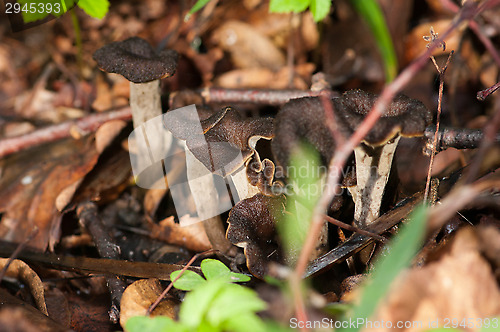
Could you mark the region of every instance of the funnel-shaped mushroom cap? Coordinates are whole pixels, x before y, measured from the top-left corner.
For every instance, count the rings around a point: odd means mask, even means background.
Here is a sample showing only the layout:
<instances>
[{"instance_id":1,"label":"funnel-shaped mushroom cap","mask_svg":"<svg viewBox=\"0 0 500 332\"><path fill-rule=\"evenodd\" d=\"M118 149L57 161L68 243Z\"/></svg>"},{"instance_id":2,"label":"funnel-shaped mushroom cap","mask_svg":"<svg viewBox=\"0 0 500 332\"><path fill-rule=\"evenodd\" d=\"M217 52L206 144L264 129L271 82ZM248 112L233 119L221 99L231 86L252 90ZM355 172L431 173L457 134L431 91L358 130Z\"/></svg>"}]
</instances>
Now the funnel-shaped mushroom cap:
<instances>
[{"instance_id":1,"label":"funnel-shaped mushroom cap","mask_svg":"<svg viewBox=\"0 0 500 332\"><path fill-rule=\"evenodd\" d=\"M306 97L290 100L279 112L275 119L275 137L272 143L273 153L279 166L284 167L288 165L291 152L298 144L300 140L304 140L315 147L322 157L324 163L328 164L335 150L335 142L327 126L322 102L319 97ZM432 121L432 113L419 101L403 95L398 95L391 104L388 110L377 122L362 142L374 146L383 145L399 134L405 137L422 136L426 128ZM375 103L377 96L361 90L351 90L344 93L341 97L332 99L337 130L346 138L350 136L364 119Z\"/></svg>"},{"instance_id":2,"label":"funnel-shaped mushroom cap","mask_svg":"<svg viewBox=\"0 0 500 332\"><path fill-rule=\"evenodd\" d=\"M398 134L404 137L411 137L422 136L426 127L432 122L432 113L425 106L422 102L408 97L404 95L398 95L392 102L387 110L381 117L363 140L365 144L373 146L379 146L384 144L394 138ZM339 98L333 100L336 119L338 126L346 129L351 133L355 131L358 126L364 119L366 115L372 108L378 96L361 90L351 90L346 92Z\"/></svg>"},{"instance_id":3,"label":"funnel-shaped mushroom cap","mask_svg":"<svg viewBox=\"0 0 500 332\"><path fill-rule=\"evenodd\" d=\"M226 235L229 241L234 244L245 249L245 254L249 270L255 277L262 278L268 273L268 265L270 261L283 263L283 259L279 243L277 238L276 225L283 216L285 199L283 196L275 197L270 197L260 194L256 194L255 196L248 198L237 203L229 213L227 234Z\"/></svg>"},{"instance_id":4,"label":"funnel-shaped mushroom cap","mask_svg":"<svg viewBox=\"0 0 500 332\"><path fill-rule=\"evenodd\" d=\"M94 53L93 57L101 70L111 73L116 73L123 76L133 83L143 83L171 76L176 72L178 53L173 50L165 50L157 54L149 43L143 39L138 37L133 37L123 41L110 43L99 49Z\"/></svg>"},{"instance_id":5,"label":"funnel-shaped mushroom cap","mask_svg":"<svg viewBox=\"0 0 500 332\"><path fill-rule=\"evenodd\" d=\"M260 138L271 139L273 136L273 122L271 118L243 119L238 111L230 107L226 107L214 114L207 119L202 121L192 118L192 116L184 118L172 118L164 123L166 128L170 130L174 136L180 139L186 140L187 146L196 158L200 161L212 172L224 176L233 172L245 163L256 152L255 147L257 142Z\"/></svg>"},{"instance_id":6,"label":"funnel-shaped mushroom cap","mask_svg":"<svg viewBox=\"0 0 500 332\"><path fill-rule=\"evenodd\" d=\"M275 136L272 142L272 150L278 166L281 167L286 177L286 169L290 161L290 157L294 150L298 148L301 140L303 140L315 147L320 154L325 164L328 164L335 150L335 142L325 122L325 117L321 99L317 97L305 97L303 98L293 99L286 103L278 113L275 119L274 130ZM346 136L348 131L345 131Z\"/></svg>"}]
</instances>

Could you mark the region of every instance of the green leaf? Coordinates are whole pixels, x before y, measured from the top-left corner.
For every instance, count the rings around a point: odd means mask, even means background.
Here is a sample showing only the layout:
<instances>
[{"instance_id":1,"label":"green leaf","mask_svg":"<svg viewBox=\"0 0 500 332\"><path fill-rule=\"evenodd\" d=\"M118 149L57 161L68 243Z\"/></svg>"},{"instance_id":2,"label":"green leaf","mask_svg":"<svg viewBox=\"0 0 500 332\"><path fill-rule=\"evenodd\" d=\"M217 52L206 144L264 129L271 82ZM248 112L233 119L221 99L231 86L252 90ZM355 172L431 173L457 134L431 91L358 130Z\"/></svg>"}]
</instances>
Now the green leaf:
<instances>
[{"instance_id":1,"label":"green leaf","mask_svg":"<svg viewBox=\"0 0 500 332\"><path fill-rule=\"evenodd\" d=\"M160 316L156 317L136 316L128 319L125 325L125 329L129 332L135 332L156 331L161 332L174 331L185 332L189 331L188 327L176 322L169 318Z\"/></svg>"},{"instance_id":2,"label":"green leaf","mask_svg":"<svg viewBox=\"0 0 500 332\"><path fill-rule=\"evenodd\" d=\"M388 250L390 254L380 259L376 264L375 270L369 277L368 283L363 286L362 292L359 304L355 306L353 315L346 320L358 321L356 319L363 319L367 320L373 314L376 307L380 301L386 294L392 282L401 271L407 267L418 250L424 237L427 212L425 206L420 206L411 214L410 221L405 224L389 245ZM356 331L359 329L353 328L344 328L339 331Z\"/></svg>"},{"instance_id":3,"label":"green leaf","mask_svg":"<svg viewBox=\"0 0 500 332\"><path fill-rule=\"evenodd\" d=\"M310 6L311 0L271 0L269 6L269 12L274 13L288 13L293 12L298 13L304 11Z\"/></svg>"},{"instance_id":4,"label":"green leaf","mask_svg":"<svg viewBox=\"0 0 500 332\"><path fill-rule=\"evenodd\" d=\"M179 317L180 321L193 329L198 327L204 319L206 314L210 309L214 298L225 286L230 285L223 281L217 280L212 280L201 287L198 287L186 294L184 301L180 308Z\"/></svg>"},{"instance_id":5,"label":"green leaf","mask_svg":"<svg viewBox=\"0 0 500 332\"><path fill-rule=\"evenodd\" d=\"M192 8L190 9L189 14L192 14L196 12L205 6L211 0L198 0Z\"/></svg>"},{"instance_id":6,"label":"green leaf","mask_svg":"<svg viewBox=\"0 0 500 332\"><path fill-rule=\"evenodd\" d=\"M206 259L202 261L201 266L202 271L204 275L207 280L220 279L224 278L231 272L228 267L218 260L212 259Z\"/></svg>"},{"instance_id":7,"label":"green leaf","mask_svg":"<svg viewBox=\"0 0 500 332\"><path fill-rule=\"evenodd\" d=\"M174 282L174 287L181 290L188 291L193 290L198 287L205 284L206 280L198 274L190 270L186 270L179 279ZM175 280L182 270L172 272L170 276L171 280Z\"/></svg>"},{"instance_id":8,"label":"green leaf","mask_svg":"<svg viewBox=\"0 0 500 332\"><path fill-rule=\"evenodd\" d=\"M266 303L257 296L256 292L249 288L235 284L227 284L217 295L212 302L209 312L207 314L207 318L210 323L215 326L221 326L226 321L245 314L252 313L263 310L267 307Z\"/></svg>"},{"instance_id":9,"label":"green leaf","mask_svg":"<svg viewBox=\"0 0 500 332\"><path fill-rule=\"evenodd\" d=\"M283 244L289 261L293 262L299 256L299 251L303 244L308 231L313 209L322 193L322 185L320 178L321 163L318 154L314 148L307 144L303 144L292 154L289 169L289 179L294 189L294 193L287 196L286 211L284 218L277 225L278 231Z\"/></svg>"},{"instance_id":10,"label":"green leaf","mask_svg":"<svg viewBox=\"0 0 500 332\"><path fill-rule=\"evenodd\" d=\"M310 10L313 16L314 21L318 22L322 20L329 14L331 6L331 0L312 0L310 6Z\"/></svg>"},{"instance_id":11,"label":"green leaf","mask_svg":"<svg viewBox=\"0 0 500 332\"><path fill-rule=\"evenodd\" d=\"M224 322L221 326L224 331L252 332L270 332L269 330L262 320L256 315L252 313L247 313L236 317L232 317Z\"/></svg>"},{"instance_id":12,"label":"green leaf","mask_svg":"<svg viewBox=\"0 0 500 332\"><path fill-rule=\"evenodd\" d=\"M109 5L110 5L108 0L79 0L77 4L81 9L85 11L85 13L92 17L99 19L100 19L104 18L106 14L107 14L109 9Z\"/></svg>"},{"instance_id":13,"label":"green leaf","mask_svg":"<svg viewBox=\"0 0 500 332\"><path fill-rule=\"evenodd\" d=\"M392 81L396 76L398 68L397 60L393 44L382 12L378 4L375 0L351 0L355 8L368 24L373 34L382 57L384 64L386 76L386 82Z\"/></svg>"},{"instance_id":14,"label":"green leaf","mask_svg":"<svg viewBox=\"0 0 500 332\"><path fill-rule=\"evenodd\" d=\"M352 310L353 306L351 303L337 302L333 303L331 303L326 305L326 307L322 309L329 314L335 316L345 315L351 310Z\"/></svg>"},{"instance_id":15,"label":"green leaf","mask_svg":"<svg viewBox=\"0 0 500 332\"><path fill-rule=\"evenodd\" d=\"M216 280L214 279L224 280L228 282L245 282L250 281L250 277L243 274L231 272L228 267L221 262L217 260L213 259L204 259L201 264L201 268L204 275L207 280Z\"/></svg>"},{"instance_id":16,"label":"green leaf","mask_svg":"<svg viewBox=\"0 0 500 332\"><path fill-rule=\"evenodd\" d=\"M74 3L73 0L17 0L23 10L22 13L23 21L26 23L34 22L45 18L50 15L57 17L59 17L65 13L67 9L72 7Z\"/></svg>"}]
</instances>

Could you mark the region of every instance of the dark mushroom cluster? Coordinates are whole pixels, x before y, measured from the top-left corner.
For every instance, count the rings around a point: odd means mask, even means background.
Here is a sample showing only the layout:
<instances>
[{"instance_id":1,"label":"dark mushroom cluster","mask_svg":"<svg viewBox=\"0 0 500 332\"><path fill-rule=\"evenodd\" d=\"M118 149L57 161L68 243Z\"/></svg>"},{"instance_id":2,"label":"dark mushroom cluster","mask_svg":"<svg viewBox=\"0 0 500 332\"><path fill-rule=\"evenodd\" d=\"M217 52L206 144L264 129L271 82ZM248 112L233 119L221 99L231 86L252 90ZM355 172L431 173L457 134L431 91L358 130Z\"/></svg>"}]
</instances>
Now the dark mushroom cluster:
<instances>
[{"instance_id":1,"label":"dark mushroom cluster","mask_svg":"<svg viewBox=\"0 0 500 332\"><path fill-rule=\"evenodd\" d=\"M320 97L306 97L290 101L281 108L273 122L271 118L255 119L242 119L237 111L229 106L201 121L201 128L195 129L190 119L165 124L175 136L186 141L187 147L207 169L222 176L245 172L246 185L255 189L246 192L230 212L228 220L227 238L234 244L244 248L249 271L260 279L268 273L268 261L283 262L284 256L276 234L276 225L285 211L284 205L285 197L282 183L275 180L276 165L269 159L261 160L255 148L257 140L261 138L272 139L271 145L275 161L286 181L290 158L303 140L319 151L323 164L327 166L335 151L335 142L325 121L324 108ZM422 136L426 126L432 121L431 112L419 101L400 95L395 98L386 112L354 151L356 165L355 180L351 177L344 178L344 184L351 192L355 205L354 223L361 227L371 223L378 216L384 191L390 172L394 153L400 137ZM353 90L331 100L338 131L346 138L353 133L373 106L377 96L360 90Z\"/></svg>"},{"instance_id":2,"label":"dark mushroom cluster","mask_svg":"<svg viewBox=\"0 0 500 332\"><path fill-rule=\"evenodd\" d=\"M364 227L378 217L381 200L390 173L393 157L400 137L413 137L422 136L426 127L432 120L432 114L421 102L403 95L398 95L393 101L385 113L365 137L360 145L355 148L356 186L346 185L352 194L355 205L355 223L359 226ZM321 99L317 97L308 97L292 100L281 109L275 120L275 137L271 143L277 164L286 169L292 151L296 149L299 141L305 140L318 150L326 166L333 156L335 149L335 143L325 121L324 111ZM346 139L354 132L375 103L377 96L361 90L353 90L345 92L341 97L331 100L337 128Z\"/></svg>"}]
</instances>

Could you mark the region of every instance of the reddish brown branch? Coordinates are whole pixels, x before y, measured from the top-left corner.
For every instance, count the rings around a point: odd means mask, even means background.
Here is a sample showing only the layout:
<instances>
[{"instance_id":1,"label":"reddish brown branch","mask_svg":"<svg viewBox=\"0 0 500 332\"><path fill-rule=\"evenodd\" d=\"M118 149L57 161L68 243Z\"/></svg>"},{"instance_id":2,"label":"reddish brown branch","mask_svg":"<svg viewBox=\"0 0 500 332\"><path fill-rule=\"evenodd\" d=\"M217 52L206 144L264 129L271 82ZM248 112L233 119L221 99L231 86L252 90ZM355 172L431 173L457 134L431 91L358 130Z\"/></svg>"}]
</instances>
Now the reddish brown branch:
<instances>
[{"instance_id":1,"label":"reddish brown branch","mask_svg":"<svg viewBox=\"0 0 500 332\"><path fill-rule=\"evenodd\" d=\"M490 95L500 88L500 82L499 82L494 85L493 86L486 89L482 90L477 93L477 98L478 100L483 101Z\"/></svg>"},{"instance_id":2,"label":"reddish brown branch","mask_svg":"<svg viewBox=\"0 0 500 332\"><path fill-rule=\"evenodd\" d=\"M378 234L365 230L359 228L342 222L341 221L331 217L327 215L324 215L324 218L330 223L334 225L347 230L353 232L369 237L381 242L386 242L386 238Z\"/></svg>"},{"instance_id":3,"label":"reddish brown branch","mask_svg":"<svg viewBox=\"0 0 500 332\"><path fill-rule=\"evenodd\" d=\"M438 138L439 129L442 106L442 102L444 86L444 76L454 51L452 50L449 55L445 64L444 68L439 68L433 56L430 57L439 74L440 83L439 87L438 104L436 120L436 129L434 135L428 171L425 192L423 202L424 200L424 204L427 204L427 199L429 194L430 188L431 179L432 171Z\"/></svg>"},{"instance_id":4,"label":"reddish brown branch","mask_svg":"<svg viewBox=\"0 0 500 332\"><path fill-rule=\"evenodd\" d=\"M70 121L59 124L46 127L24 135L0 140L0 158L16 152L46 143L69 137L71 136L71 132L75 130L80 134L85 135L98 129L103 124L108 121L115 120L123 120L127 121L131 119L131 112L129 106L118 110L102 113L92 114L73 121Z\"/></svg>"},{"instance_id":5,"label":"reddish brown branch","mask_svg":"<svg viewBox=\"0 0 500 332\"><path fill-rule=\"evenodd\" d=\"M315 91L307 90L247 90L235 89L213 88L206 88L200 91L200 93L206 103L249 103L275 105L281 105L287 102L291 99L312 96L317 96L321 95L334 96L336 94L328 90Z\"/></svg>"}]
</instances>

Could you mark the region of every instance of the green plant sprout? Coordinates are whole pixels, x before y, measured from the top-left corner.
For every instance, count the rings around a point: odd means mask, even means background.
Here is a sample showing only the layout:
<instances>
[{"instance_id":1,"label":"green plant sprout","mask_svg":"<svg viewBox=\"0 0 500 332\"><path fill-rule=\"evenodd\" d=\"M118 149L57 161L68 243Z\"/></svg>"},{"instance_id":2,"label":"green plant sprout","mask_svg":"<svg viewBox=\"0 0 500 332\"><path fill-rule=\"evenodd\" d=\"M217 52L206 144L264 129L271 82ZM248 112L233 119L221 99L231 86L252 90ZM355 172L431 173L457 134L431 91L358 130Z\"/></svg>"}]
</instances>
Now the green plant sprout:
<instances>
[{"instance_id":1,"label":"green plant sprout","mask_svg":"<svg viewBox=\"0 0 500 332\"><path fill-rule=\"evenodd\" d=\"M351 2L355 8L367 23L369 26L375 39L377 46L382 56L382 59L384 63L386 82L390 82L397 76L398 66L397 59L392 40L382 11L378 3L374 0L351 0Z\"/></svg>"},{"instance_id":2,"label":"green plant sprout","mask_svg":"<svg viewBox=\"0 0 500 332\"><path fill-rule=\"evenodd\" d=\"M41 8L50 8L46 6L50 4L51 11L46 10L42 11L36 10L32 10L22 11L22 16L25 23L34 22L45 18L50 15L57 17L60 17L75 6L75 0L18 0L21 6L27 6L27 8L34 4L37 6L40 4L46 5ZM109 0L78 0L76 5L84 11L88 15L94 18L100 19L104 18L108 11L110 5ZM80 69L82 68L82 41L81 37L80 26L75 12L71 9L70 13L75 34L75 42L77 49L77 62ZM57 3L61 5L56 8Z\"/></svg>"},{"instance_id":3,"label":"green plant sprout","mask_svg":"<svg viewBox=\"0 0 500 332\"><path fill-rule=\"evenodd\" d=\"M178 321L163 317L152 318L140 316L130 318L125 325L128 332L141 332L145 330L158 331L231 331L241 332L252 331L266 331L266 325L255 313L266 309L266 303L260 299L254 290L234 283L250 281L250 277L242 274L232 272L220 261L212 259L204 259L200 265L205 278L189 270L185 271L180 278L173 283L177 289L188 291L180 308ZM182 271L176 271L171 274L171 281L175 279Z\"/></svg>"},{"instance_id":4,"label":"green plant sprout","mask_svg":"<svg viewBox=\"0 0 500 332\"><path fill-rule=\"evenodd\" d=\"M43 19L50 15L57 17L59 17L66 13L69 9L73 8L75 4L75 0L18 0L18 2L22 7L26 5L28 9L31 3L36 5L45 4L44 8L50 8L46 5L51 5L52 11L44 10L42 11L35 8L37 10L31 10L22 11L22 16L25 23L29 23ZM88 15L101 20L107 13L109 9L109 0L78 0L76 5L83 10ZM56 5L60 3L60 10L56 10Z\"/></svg>"},{"instance_id":5,"label":"green plant sprout","mask_svg":"<svg viewBox=\"0 0 500 332\"><path fill-rule=\"evenodd\" d=\"M319 172L321 168L319 155L313 147L303 142L299 147L296 152L292 154L290 162L289 183L293 188L293 193L287 196L286 213L283 219L278 225L278 231L286 253L289 262L293 262L297 258L299 254L298 250L303 246L309 227L313 209L320 197L323 190L322 183Z\"/></svg>"},{"instance_id":6,"label":"green plant sprout","mask_svg":"<svg viewBox=\"0 0 500 332\"><path fill-rule=\"evenodd\" d=\"M353 307L352 313L348 311L348 316L342 319L355 321L358 319L368 319L374 312L381 299L385 297L391 284L400 272L408 267L411 261L418 251L424 238L427 215L427 208L424 206L419 206L411 214L409 220L392 240L387 250L390 254L381 258L376 262L374 270L369 276L367 281L364 285L361 292L359 304ZM338 330L343 332L350 331L359 331L359 328L345 328Z\"/></svg>"},{"instance_id":7,"label":"green plant sprout","mask_svg":"<svg viewBox=\"0 0 500 332\"><path fill-rule=\"evenodd\" d=\"M270 0L269 11L272 13L291 13L289 12L299 13L309 9L312 14L315 21L318 22L324 19L328 14L330 10L331 6L331 0Z\"/></svg>"}]
</instances>

